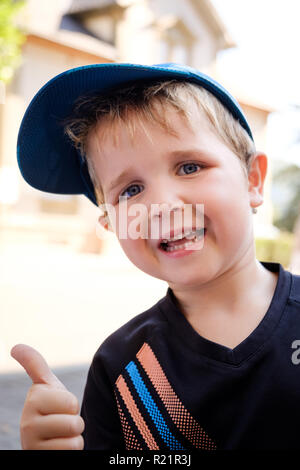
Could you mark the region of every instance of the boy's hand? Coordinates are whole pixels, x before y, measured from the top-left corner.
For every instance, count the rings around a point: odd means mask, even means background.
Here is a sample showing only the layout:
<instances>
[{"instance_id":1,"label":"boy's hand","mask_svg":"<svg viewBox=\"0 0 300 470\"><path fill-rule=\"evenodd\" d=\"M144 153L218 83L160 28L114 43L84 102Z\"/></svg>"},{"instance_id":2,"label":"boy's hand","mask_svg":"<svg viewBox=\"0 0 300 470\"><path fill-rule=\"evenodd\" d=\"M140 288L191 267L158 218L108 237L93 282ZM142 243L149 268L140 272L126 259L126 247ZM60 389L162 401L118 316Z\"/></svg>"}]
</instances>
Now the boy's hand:
<instances>
[{"instance_id":1,"label":"boy's hand","mask_svg":"<svg viewBox=\"0 0 300 470\"><path fill-rule=\"evenodd\" d=\"M21 419L20 430L22 449L43 450L52 450L56 449L61 450L83 450L84 442L81 434L84 429L84 420L78 415L79 409L79 404L77 398L64 387L64 386L52 372L48 366L44 358L34 349L28 346L19 344L13 347L11 351L11 356L21 364L33 382L28 392L25 402Z\"/></svg>"}]
</instances>

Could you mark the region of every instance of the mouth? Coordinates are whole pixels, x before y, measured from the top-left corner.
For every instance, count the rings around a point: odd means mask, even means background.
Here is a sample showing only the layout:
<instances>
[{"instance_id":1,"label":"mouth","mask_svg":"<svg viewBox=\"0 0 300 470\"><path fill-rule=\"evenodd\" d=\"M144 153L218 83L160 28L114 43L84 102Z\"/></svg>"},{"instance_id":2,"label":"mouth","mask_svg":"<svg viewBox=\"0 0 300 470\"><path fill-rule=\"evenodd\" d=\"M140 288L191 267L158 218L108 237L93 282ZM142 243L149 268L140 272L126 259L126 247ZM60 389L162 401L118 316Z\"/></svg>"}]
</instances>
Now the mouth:
<instances>
[{"instance_id":1,"label":"mouth","mask_svg":"<svg viewBox=\"0 0 300 470\"><path fill-rule=\"evenodd\" d=\"M168 252L183 250L187 249L191 246L198 242L205 236L207 229L205 226L200 229L192 229L188 231L186 229L184 232L180 231L175 234L171 231L168 238L163 238L159 240L158 244L158 248L163 251Z\"/></svg>"}]
</instances>

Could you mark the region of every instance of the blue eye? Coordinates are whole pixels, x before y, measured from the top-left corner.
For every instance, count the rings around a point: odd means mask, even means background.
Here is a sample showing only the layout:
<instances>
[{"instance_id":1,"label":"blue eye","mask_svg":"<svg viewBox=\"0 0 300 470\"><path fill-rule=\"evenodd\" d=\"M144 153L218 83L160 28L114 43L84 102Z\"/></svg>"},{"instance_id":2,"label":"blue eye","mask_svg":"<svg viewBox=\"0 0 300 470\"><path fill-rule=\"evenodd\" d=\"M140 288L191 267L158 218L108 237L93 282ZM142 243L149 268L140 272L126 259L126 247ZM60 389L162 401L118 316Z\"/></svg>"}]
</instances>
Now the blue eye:
<instances>
[{"instance_id":1,"label":"blue eye","mask_svg":"<svg viewBox=\"0 0 300 470\"><path fill-rule=\"evenodd\" d=\"M136 188L140 188L142 186L139 184L133 184L129 186L120 194L119 198L123 198L128 199L135 196L141 192ZM196 168L194 167L198 167L202 168L205 166L191 162L188 162L181 165L180 164L180 169L185 167L187 169L187 173L183 173L187 175L190 174L194 173L198 170L194 171L192 170ZM130 196L126 196L126 193L130 194L128 195Z\"/></svg>"},{"instance_id":2,"label":"blue eye","mask_svg":"<svg viewBox=\"0 0 300 470\"><path fill-rule=\"evenodd\" d=\"M194 173L193 168L198 167L196 166L201 167L202 167L201 165L193 163L194 162L190 162L183 164L179 167L182 168L186 167L188 172L184 174L187 174Z\"/></svg>"},{"instance_id":3,"label":"blue eye","mask_svg":"<svg viewBox=\"0 0 300 470\"><path fill-rule=\"evenodd\" d=\"M132 188L137 188L141 185L136 184L132 184L134 185L131 185L123 191L120 195L120 197L124 198L127 192L132 194L131 195L129 198L136 195L137 194L139 193L135 190L134 189L133 193L129 190Z\"/></svg>"}]
</instances>

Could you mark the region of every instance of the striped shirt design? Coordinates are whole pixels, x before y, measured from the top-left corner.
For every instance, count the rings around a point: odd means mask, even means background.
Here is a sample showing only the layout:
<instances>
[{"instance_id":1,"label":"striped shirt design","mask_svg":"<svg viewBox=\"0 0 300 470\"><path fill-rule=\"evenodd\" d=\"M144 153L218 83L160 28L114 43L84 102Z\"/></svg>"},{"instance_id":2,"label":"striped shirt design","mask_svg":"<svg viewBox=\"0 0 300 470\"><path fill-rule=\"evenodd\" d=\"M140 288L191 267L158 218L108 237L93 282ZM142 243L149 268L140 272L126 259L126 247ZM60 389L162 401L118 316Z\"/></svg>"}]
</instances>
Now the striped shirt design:
<instances>
[{"instance_id":1,"label":"striped shirt design","mask_svg":"<svg viewBox=\"0 0 300 470\"><path fill-rule=\"evenodd\" d=\"M115 393L126 449L147 450L158 450L162 448L177 451L190 449L215 450L216 446L200 425L182 403L170 383L151 347L148 343L144 343L136 355L135 359L130 361L125 368L124 372L120 374L115 384Z\"/></svg>"}]
</instances>

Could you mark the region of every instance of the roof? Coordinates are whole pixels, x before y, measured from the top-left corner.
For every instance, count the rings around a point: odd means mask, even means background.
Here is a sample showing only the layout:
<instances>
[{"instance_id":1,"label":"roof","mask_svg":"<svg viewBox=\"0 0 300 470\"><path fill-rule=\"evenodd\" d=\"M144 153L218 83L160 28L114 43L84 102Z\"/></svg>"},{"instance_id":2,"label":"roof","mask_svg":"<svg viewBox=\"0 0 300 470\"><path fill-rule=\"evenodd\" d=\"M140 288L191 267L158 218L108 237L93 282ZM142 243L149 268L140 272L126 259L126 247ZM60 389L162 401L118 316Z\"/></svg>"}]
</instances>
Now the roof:
<instances>
[{"instance_id":1,"label":"roof","mask_svg":"<svg viewBox=\"0 0 300 470\"><path fill-rule=\"evenodd\" d=\"M192 0L192 2L206 21L206 22L215 32L221 39L220 48L231 48L236 46L236 45L227 28L217 11L213 4L211 0Z\"/></svg>"},{"instance_id":2,"label":"roof","mask_svg":"<svg viewBox=\"0 0 300 470\"><path fill-rule=\"evenodd\" d=\"M79 42L77 37L73 37L72 32L57 31L55 34L42 33L38 31L31 30L27 33L26 42L39 44L44 47L54 47L56 51L62 50L68 54L77 57L83 64L106 62L115 62L115 48L99 40L88 36L84 37L81 37Z\"/></svg>"}]
</instances>

